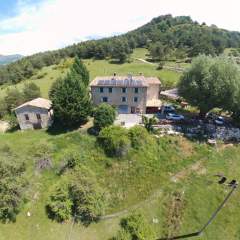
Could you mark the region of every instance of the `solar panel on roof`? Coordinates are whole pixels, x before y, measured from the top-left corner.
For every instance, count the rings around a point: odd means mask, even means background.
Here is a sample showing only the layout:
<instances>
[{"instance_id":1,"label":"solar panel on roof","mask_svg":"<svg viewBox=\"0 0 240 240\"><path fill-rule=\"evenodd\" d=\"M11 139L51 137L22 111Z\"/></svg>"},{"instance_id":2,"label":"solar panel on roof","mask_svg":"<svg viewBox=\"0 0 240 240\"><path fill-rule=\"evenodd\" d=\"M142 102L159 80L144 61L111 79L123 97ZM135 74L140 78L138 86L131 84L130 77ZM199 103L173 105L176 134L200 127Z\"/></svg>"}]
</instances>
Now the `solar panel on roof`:
<instances>
[{"instance_id":1,"label":"solar panel on roof","mask_svg":"<svg viewBox=\"0 0 240 240\"><path fill-rule=\"evenodd\" d=\"M98 83L100 85L104 84L104 80L99 80Z\"/></svg>"}]
</instances>

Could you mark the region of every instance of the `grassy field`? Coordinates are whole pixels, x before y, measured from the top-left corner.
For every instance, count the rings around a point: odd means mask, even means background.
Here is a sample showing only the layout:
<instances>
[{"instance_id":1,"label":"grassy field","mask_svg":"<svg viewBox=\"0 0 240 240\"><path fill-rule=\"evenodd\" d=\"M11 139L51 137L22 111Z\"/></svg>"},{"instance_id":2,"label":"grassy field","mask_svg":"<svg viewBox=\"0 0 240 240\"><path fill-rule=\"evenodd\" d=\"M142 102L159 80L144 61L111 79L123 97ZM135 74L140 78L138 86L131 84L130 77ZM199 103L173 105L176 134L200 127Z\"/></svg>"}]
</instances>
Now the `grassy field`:
<instances>
[{"instance_id":1,"label":"grassy field","mask_svg":"<svg viewBox=\"0 0 240 240\"><path fill-rule=\"evenodd\" d=\"M0 224L0 240L10 239L27 240L33 238L37 240L44 239L50 240L79 239L93 240L108 239L114 235L118 228L119 221L126 213L121 214L115 218L104 220L86 227L79 224L72 226L71 222L60 224L48 219L45 210L45 206L51 187L61 179L56 173L64 153L71 151L78 151L84 163L96 173L100 184L107 188L111 196L111 202L105 214L117 213L125 209L129 212L137 208L145 215L151 224L153 218L158 219L158 223L153 224L158 236L162 236L166 234L183 234L198 230L205 222L227 193L228 189L218 185L212 175L221 172L232 178L240 179L240 147L236 146L219 144L216 148L209 147L204 143L193 142L182 137L166 137L158 140L153 144L151 143L139 151L132 151L122 160L107 157L104 153L96 144L95 137L88 135L85 130L81 130L57 135L53 135L43 130L38 131L15 132L0 135L0 150L1 156L13 161L25 161L27 165L27 177L30 182L27 194L28 200L22 207L15 223L5 224ZM240 228L238 223L240 207L238 203L240 195L237 191L233 197L206 232L201 239L224 239L235 240L239 239ZM36 169L34 157L42 145L46 145L51 149L53 166L51 170L40 172ZM182 201L176 205L176 200L175 195ZM26 217L29 210L31 217Z\"/></svg>"},{"instance_id":2,"label":"grassy field","mask_svg":"<svg viewBox=\"0 0 240 240\"><path fill-rule=\"evenodd\" d=\"M125 75L130 74L137 75L142 72L145 76L156 76L161 79L162 83L166 82L177 83L179 79L180 74L173 71L165 70L156 70L156 66L154 66L134 60L135 57L144 57L147 53L147 49L138 49L133 52L132 58L132 62L123 64L113 64L108 61L104 60L86 60L84 61L86 65L90 72L91 80L98 76L111 75L115 72L120 75ZM48 92L53 82L58 78L65 75L67 71L67 69L60 68L56 66L49 66L51 67L46 67L41 70L37 73L30 79L28 79L15 86L20 89L21 89L26 81L32 81L36 83L40 87L41 91L43 97L48 98ZM0 96L4 96L7 87L3 85L0 89Z\"/></svg>"},{"instance_id":3,"label":"grassy field","mask_svg":"<svg viewBox=\"0 0 240 240\"><path fill-rule=\"evenodd\" d=\"M0 158L5 158L9 161L25 161L27 168L26 177L29 182L27 193L27 201L23 205L15 223L0 224L0 240L71 240L83 239L88 240L106 240L115 235L119 227L119 222L122 217L137 209L142 212L153 226L158 236L185 234L199 230L217 207L229 190L229 188L218 185L213 175L217 173L223 173L230 178L240 179L240 145L235 145L218 143L217 147L210 147L205 142L192 141L183 137L166 137L154 139L139 150L131 150L127 156L121 159L107 157L103 151L96 143L96 138L87 134L86 128L66 133L53 133L42 130L0 134ZM80 224L72 225L71 221L61 224L48 219L45 208L49 193L55 183L61 182L61 177L57 173L64 154L71 151L78 152L83 163L96 173L99 184L108 190L111 200L105 214L117 214L114 218L102 220L87 227ZM239 202L240 193L236 191L232 198L200 239L207 240L240 240L239 213L240 209ZM178 82L179 75L171 71L157 71L154 66L134 60L130 63L122 64L112 64L106 61L85 60L86 65L90 71L91 79L98 75L112 75L115 71L119 74L137 74L141 72L148 76L159 76L163 82L168 81ZM66 74L67 69L62 70L54 65L43 69L30 80L35 82L40 86L43 96L47 97L48 90L55 79ZM36 153L40 152L42 146L47 146L51 153L52 169L40 171L36 168ZM139 48L132 57L143 58L147 52ZM26 216L28 212L32 213L30 217ZM4 94L5 88L0 93ZM23 83L17 86L22 87ZM153 219L157 220L153 224Z\"/></svg>"}]
</instances>

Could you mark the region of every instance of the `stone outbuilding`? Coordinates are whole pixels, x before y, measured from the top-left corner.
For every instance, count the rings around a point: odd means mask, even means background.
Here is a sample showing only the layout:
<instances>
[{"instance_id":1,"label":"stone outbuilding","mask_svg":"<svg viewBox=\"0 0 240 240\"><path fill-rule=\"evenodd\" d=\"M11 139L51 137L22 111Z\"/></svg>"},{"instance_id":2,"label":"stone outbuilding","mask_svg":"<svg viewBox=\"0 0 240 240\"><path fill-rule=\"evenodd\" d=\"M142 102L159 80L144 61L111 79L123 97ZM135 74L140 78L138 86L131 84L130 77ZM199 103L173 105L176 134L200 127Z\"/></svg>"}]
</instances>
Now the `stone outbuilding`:
<instances>
[{"instance_id":1,"label":"stone outbuilding","mask_svg":"<svg viewBox=\"0 0 240 240\"><path fill-rule=\"evenodd\" d=\"M16 114L19 125L21 129L21 130L32 129L39 129L46 128L52 125L53 119L53 112L51 106L52 106L52 102L50 100L42 98L37 98L33 100L25 103L21 105L14 109Z\"/></svg>"}]
</instances>

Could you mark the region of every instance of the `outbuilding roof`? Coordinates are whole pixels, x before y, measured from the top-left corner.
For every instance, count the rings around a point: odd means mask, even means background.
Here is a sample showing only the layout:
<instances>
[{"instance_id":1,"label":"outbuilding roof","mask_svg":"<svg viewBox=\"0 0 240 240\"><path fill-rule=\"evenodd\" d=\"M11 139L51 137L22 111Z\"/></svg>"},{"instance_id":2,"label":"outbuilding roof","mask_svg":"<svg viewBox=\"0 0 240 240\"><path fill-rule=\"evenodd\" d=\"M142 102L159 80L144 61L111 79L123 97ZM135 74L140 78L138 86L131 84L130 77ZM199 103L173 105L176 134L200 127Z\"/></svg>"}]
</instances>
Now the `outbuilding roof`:
<instances>
[{"instance_id":1,"label":"outbuilding roof","mask_svg":"<svg viewBox=\"0 0 240 240\"><path fill-rule=\"evenodd\" d=\"M160 84L160 80L158 78L154 77L134 76L128 75L130 76L108 76L96 77L90 84L91 88L92 86L105 87L147 87L151 84Z\"/></svg>"},{"instance_id":2,"label":"outbuilding roof","mask_svg":"<svg viewBox=\"0 0 240 240\"><path fill-rule=\"evenodd\" d=\"M26 106L30 106L46 109L50 109L52 105L52 102L50 100L42 98L37 98L33 100L32 100L21 105L14 109L15 110L19 109Z\"/></svg>"}]
</instances>

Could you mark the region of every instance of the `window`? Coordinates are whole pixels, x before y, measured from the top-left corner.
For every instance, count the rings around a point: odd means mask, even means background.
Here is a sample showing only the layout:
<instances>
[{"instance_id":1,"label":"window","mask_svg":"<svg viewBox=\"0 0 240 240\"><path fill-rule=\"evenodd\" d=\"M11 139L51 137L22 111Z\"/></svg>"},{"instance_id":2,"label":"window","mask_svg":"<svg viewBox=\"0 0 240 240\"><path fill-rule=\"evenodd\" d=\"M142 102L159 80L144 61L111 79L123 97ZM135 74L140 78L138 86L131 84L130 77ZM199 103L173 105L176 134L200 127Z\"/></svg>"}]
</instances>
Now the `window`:
<instances>
[{"instance_id":1,"label":"window","mask_svg":"<svg viewBox=\"0 0 240 240\"><path fill-rule=\"evenodd\" d=\"M138 97L134 97L133 101L136 102L138 102Z\"/></svg>"},{"instance_id":2,"label":"window","mask_svg":"<svg viewBox=\"0 0 240 240\"><path fill-rule=\"evenodd\" d=\"M108 88L109 93L112 93L112 88Z\"/></svg>"},{"instance_id":3,"label":"window","mask_svg":"<svg viewBox=\"0 0 240 240\"><path fill-rule=\"evenodd\" d=\"M137 89L136 87L134 90L135 93L138 93L139 91L138 87Z\"/></svg>"},{"instance_id":4,"label":"window","mask_svg":"<svg viewBox=\"0 0 240 240\"><path fill-rule=\"evenodd\" d=\"M122 88L122 93L126 93L127 91L127 89L126 88Z\"/></svg>"},{"instance_id":5,"label":"window","mask_svg":"<svg viewBox=\"0 0 240 240\"><path fill-rule=\"evenodd\" d=\"M41 116L38 112L36 115L36 116L38 120L41 120Z\"/></svg>"},{"instance_id":6,"label":"window","mask_svg":"<svg viewBox=\"0 0 240 240\"><path fill-rule=\"evenodd\" d=\"M122 102L126 102L127 101L126 97L122 97Z\"/></svg>"},{"instance_id":7,"label":"window","mask_svg":"<svg viewBox=\"0 0 240 240\"><path fill-rule=\"evenodd\" d=\"M103 97L102 100L102 102L108 102L108 97Z\"/></svg>"},{"instance_id":8,"label":"window","mask_svg":"<svg viewBox=\"0 0 240 240\"><path fill-rule=\"evenodd\" d=\"M27 121L29 121L29 115L28 114L24 114L26 122Z\"/></svg>"},{"instance_id":9,"label":"window","mask_svg":"<svg viewBox=\"0 0 240 240\"><path fill-rule=\"evenodd\" d=\"M100 93L103 93L104 92L104 88L102 87L100 87Z\"/></svg>"}]
</instances>

